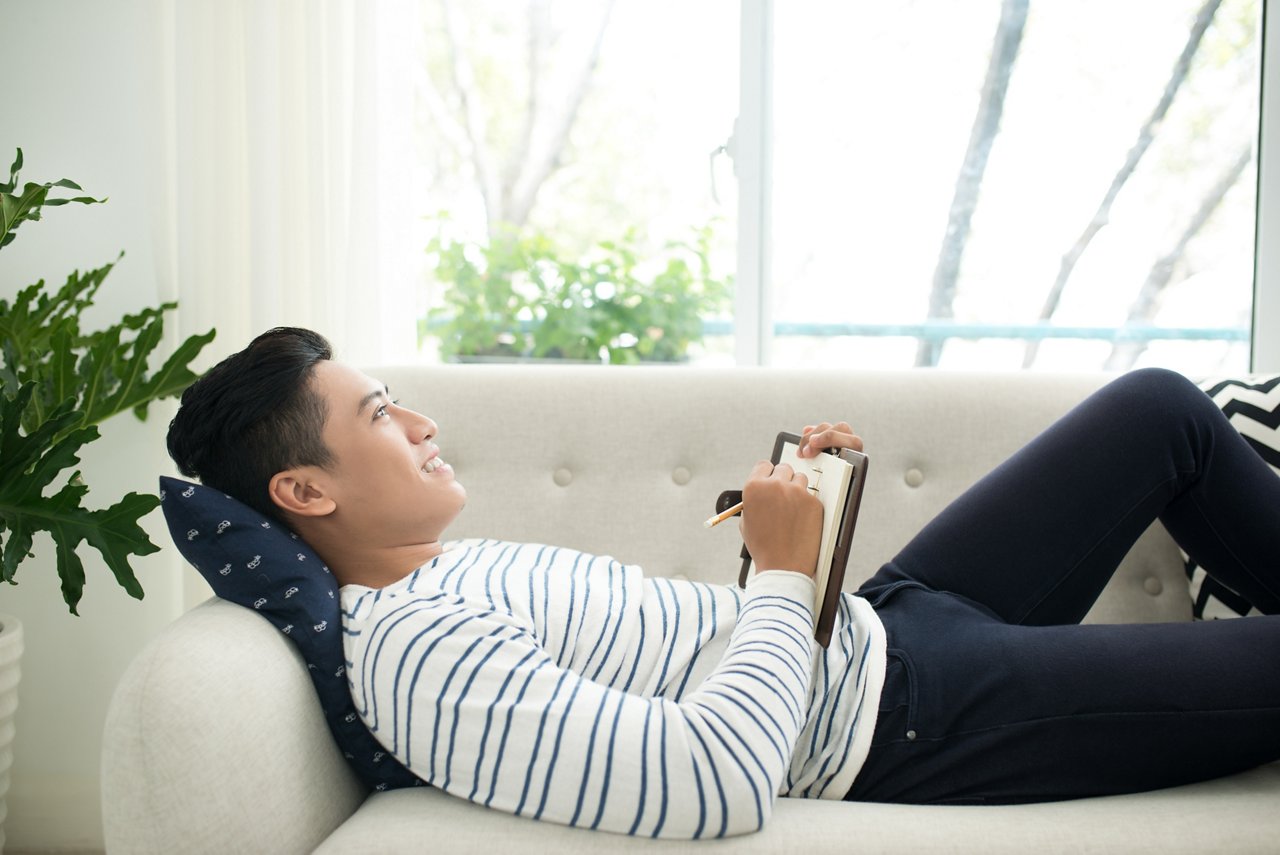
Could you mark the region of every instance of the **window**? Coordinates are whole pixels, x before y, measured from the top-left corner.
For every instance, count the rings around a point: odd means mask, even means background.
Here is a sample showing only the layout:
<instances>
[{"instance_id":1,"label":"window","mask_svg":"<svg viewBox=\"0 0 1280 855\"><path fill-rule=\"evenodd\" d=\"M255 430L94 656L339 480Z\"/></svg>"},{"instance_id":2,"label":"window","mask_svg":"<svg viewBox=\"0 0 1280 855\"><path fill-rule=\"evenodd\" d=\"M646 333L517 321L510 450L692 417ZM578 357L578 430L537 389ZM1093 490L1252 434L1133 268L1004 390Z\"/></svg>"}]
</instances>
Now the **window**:
<instances>
[{"instance_id":1,"label":"window","mask_svg":"<svg viewBox=\"0 0 1280 855\"><path fill-rule=\"evenodd\" d=\"M1165 0L956 3L932 0L870 6L819 0L720 0L695 4L633 0L467 4L427 0L424 10L420 95L432 210L433 315L422 326L426 350L458 358L463 337L479 355L689 359L700 362L907 367L1082 369L1160 364L1196 374L1244 370L1249 365L1254 287L1262 0ZM702 320L702 340L672 319L692 311ZM626 305L653 307L619 320Z\"/></svg>"},{"instance_id":2,"label":"window","mask_svg":"<svg viewBox=\"0 0 1280 855\"><path fill-rule=\"evenodd\" d=\"M1257 0L1039 3L994 0L983 4L921 2L870 7L794 1L773 6L773 226L771 311L776 320L768 362L995 368L1114 368L1155 362L1196 374L1248 367L1255 217L1254 148L1258 130L1260 8Z\"/></svg>"},{"instance_id":3,"label":"window","mask_svg":"<svg viewBox=\"0 0 1280 855\"><path fill-rule=\"evenodd\" d=\"M434 313L423 325L424 343L452 359L551 357L613 362L717 358L700 340L701 322L730 312L737 208L734 182L726 160L710 155L730 135L737 107L738 29L736 0L681 3L674 0L582 0L575 2L458 2L425 1L419 100L424 106L423 149L432 167L425 193L439 213L430 229ZM722 362L731 359L723 341L716 343Z\"/></svg>"}]
</instances>

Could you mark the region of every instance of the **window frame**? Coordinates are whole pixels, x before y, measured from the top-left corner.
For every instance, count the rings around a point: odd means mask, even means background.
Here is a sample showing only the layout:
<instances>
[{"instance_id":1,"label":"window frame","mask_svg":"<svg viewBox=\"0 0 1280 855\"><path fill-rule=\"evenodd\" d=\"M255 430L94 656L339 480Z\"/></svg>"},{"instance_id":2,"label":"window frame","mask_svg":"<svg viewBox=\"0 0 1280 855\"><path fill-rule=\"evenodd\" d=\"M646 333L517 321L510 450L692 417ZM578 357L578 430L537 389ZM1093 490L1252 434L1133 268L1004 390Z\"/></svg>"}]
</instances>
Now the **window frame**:
<instances>
[{"instance_id":1,"label":"window frame","mask_svg":"<svg viewBox=\"0 0 1280 855\"><path fill-rule=\"evenodd\" d=\"M1270 0L1262 0L1262 50L1259 137L1257 151L1257 214L1255 234L1255 262L1254 295L1251 342L1251 369L1255 372L1280 372L1280 300L1280 245L1272 237L1280 233L1280 31L1280 27L1270 27Z\"/></svg>"}]
</instances>

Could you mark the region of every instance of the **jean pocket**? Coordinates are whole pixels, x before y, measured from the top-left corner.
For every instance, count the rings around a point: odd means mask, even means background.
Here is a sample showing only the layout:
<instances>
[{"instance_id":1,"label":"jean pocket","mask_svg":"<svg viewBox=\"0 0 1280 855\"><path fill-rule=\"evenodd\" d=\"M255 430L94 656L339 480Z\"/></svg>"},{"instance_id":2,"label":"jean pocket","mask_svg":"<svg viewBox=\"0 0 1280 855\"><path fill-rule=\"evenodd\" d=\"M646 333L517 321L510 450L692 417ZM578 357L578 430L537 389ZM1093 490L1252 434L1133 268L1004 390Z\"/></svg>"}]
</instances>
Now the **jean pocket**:
<instances>
[{"instance_id":1,"label":"jean pocket","mask_svg":"<svg viewBox=\"0 0 1280 855\"><path fill-rule=\"evenodd\" d=\"M873 746L905 741L911 741L915 739L914 712L916 705L916 683L914 671L909 656L901 649L889 649L887 655L885 679L878 705L877 721L873 738Z\"/></svg>"},{"instance_id":2,"label":"jean pocket","mask_svg":"<svg viewBox=\"0 0 1280 855\"><path fill-rule=\"evenodd\" d=\"M892 598L900 591L907 589L913 589L930 590L927 586L914 580L902 579L869 587L865 585L859 589L856 595L865 599L874 608L879 609L887 605Z\"/></svg>"}]
</instances>

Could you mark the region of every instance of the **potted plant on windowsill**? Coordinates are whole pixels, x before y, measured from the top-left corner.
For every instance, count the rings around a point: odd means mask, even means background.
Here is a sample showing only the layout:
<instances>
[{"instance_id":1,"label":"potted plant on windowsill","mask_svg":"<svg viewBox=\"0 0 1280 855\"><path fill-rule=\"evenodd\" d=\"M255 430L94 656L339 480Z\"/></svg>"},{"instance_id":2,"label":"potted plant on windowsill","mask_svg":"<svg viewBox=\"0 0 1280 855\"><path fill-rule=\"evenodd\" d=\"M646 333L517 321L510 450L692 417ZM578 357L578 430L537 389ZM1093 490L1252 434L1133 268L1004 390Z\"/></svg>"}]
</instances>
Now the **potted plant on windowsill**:
<instances>
[{"instance_id":1,"label":"potted plant on windowsill","mask_svg":"<svg viewBox=\"0 0 1280 855\"><path fill-rule=\"evenodd\" d=\"M442 304L419 323L420 338L438 336L442 357L456 361L525 361L550 359L597 363L678 362L687 359L690 345L702 341L702 319L725 311L731 294L731 277L715 275L710 261L713 228L696 229L690 242L669 242L656 253L643 254L634 228L615 241L600 241L580 258L568 257L543 233L505 233L482 244L437 237L430 246L436 278L446 286Z\"/></svg>"},{"instance_id":2,"label":"potted plant on windowsill","mask_svg":"<svg viewBox=\"0 0 1280 855\"><path fill-rule=\"evenodd\" d=\"M128 559L158 551L137 521L159 505L157 496L128 493L106 508L90 510L80 504L89 490L75 467L81 448L99 438L97 423L127 409L143 420L150 402L177 394L197 377L187 366L214 336L213 331L186 339L158 370L149 371L149 358L163 338L163 314L177 306L172 303L146 309L94 333L81 330L81 318L118 259L95 270L71 273L61 287L49 294L43 280L20 290L12 302L0 302L0 579L13 585L19 565L32 554L34 534L44 531L53 539L63 599L74 615L85 583L85 569L76 548L83 542L97 550L119 584L139 600L144 594ZM50 196L62 190L81 190L72 180L19 184L23 158L19 148L7 182L0 182L0 249L12 243L20 225L41 219L41 209L70 203L95 204L105 201L85 196ZM22 624L13 616L0 614L0 822L3 817L3 794L7 790L22 643Z\"/></svg>"}]
</instances>

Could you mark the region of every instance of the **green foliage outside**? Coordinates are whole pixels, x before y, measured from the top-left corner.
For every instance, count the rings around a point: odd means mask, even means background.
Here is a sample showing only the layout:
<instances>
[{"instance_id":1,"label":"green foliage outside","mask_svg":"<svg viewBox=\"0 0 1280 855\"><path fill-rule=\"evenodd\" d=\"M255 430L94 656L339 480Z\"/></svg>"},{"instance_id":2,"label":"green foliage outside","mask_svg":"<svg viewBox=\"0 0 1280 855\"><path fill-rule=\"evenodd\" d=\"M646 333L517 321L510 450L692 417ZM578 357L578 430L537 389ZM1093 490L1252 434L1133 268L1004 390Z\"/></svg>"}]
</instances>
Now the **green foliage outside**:
<instances>
[{"instance_id":1,"label":"green foliage outside","mask_svg":"<svg viewBox=\"0 0 1280 855\"><path fill-rule=\"evenodd\" d=\"M79 450L100 436L96 424L126 409L144 420L149 402L178 394L197 377L187 366L214 337L213 331L186 339L158 370L148 371L148 359L163 338L163 314L177 306L172 302L125 317L107 328L86 334L80 327L80 319L116 262L85 272L72 272L60 288L50 293L42 280L19 291L12 304L0 299L0 347L3 353L0 386L0 579L13 584L19 564L31 555L34 533L45 530L54 541L63 598L74 615L85 584L85 569L76 549L82 541L97 549L120 585L139 600L144 594L128 559L158 551L137 522L159 504L156 496L129 493L108 508L88 510L80 502L90 490L75 469L51 496L44 492L79 462ZM0 248L11 244L21 224L41 219L41 209L70 203L95 204L105 201L85 196L48 198L55 188L81 189L70 180L18 186L23 153L19 149L7 183L0 183Z\"/></svg>"},{"instance_id":2,"label":"green foliage outside","mask_svg":"<svg viewBox=\"0 0 1280 855\"><path fill-rule=\"evenodd\" d=\"M630 229L616 241L600 241L580 257L572 257L541 232L507 234L480 244L439 236L429 244L436 278L446 286L441 305L419 323L420 340L430 335L439 336L441 357L460 360L550 358L621 364L649 361L675 362L686 359L690 345L702 340L702 319L726 311L732 292L732 278L714 273L710 260L714 229L710 225L694 230L691 241L670 241L657 254L642 251L636 230Z\"/></svg>"}]
</instances>

